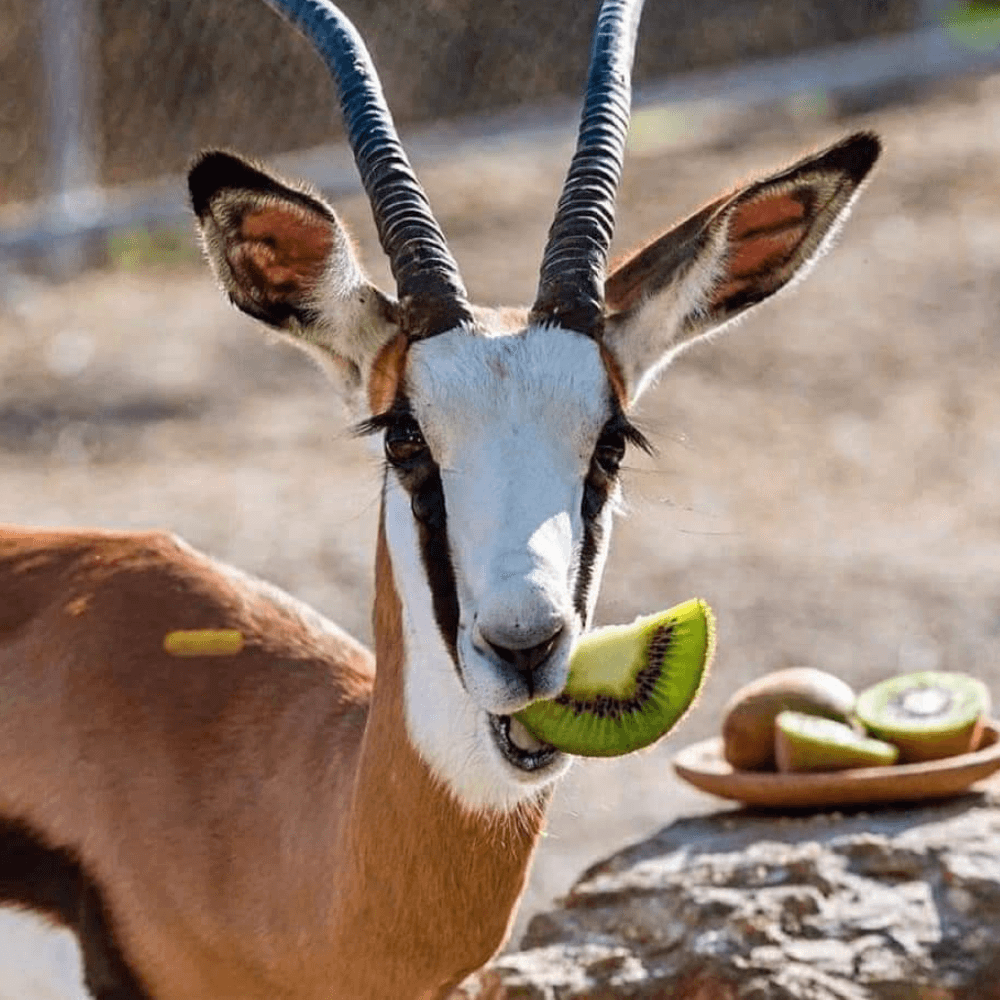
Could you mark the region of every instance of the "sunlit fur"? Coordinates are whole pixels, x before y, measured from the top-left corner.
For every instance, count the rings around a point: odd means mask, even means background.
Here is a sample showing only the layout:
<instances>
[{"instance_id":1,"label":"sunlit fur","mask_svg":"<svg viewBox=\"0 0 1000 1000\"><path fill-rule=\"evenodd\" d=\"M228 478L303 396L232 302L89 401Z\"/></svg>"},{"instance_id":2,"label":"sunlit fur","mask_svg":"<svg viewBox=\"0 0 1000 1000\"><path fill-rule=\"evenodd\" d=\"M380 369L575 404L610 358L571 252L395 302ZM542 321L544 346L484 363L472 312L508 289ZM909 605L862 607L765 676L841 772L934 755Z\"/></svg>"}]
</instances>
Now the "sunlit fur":
<instances>
[{"instance_id":1,"label":"sunlit fur","mask_svg":"<svg viewBox=\"0 0 1000 1000\"><path fill-rule=\"evenodd\" d=\"M879 153L878 138L862 133L709 205L640 250L607 276L604 318L593 339L555 328L525 326L524 312L470 309L463 326L425 340L410 308L370 284L333 210L228 155L194 186L206 251L229 299L321 357L370 430L400 434L417 457L389 469L375 550L374 655L289 597L210 560L163 534L0 528L0 724L4 815L29 831L57 873L68 862L67 902L56 914L104 956L120 957L119 983L129 978L158 999L438 1000L501 948L526 882L551 786L566 760L546 753L520 754L492 718L562 688L573 639L593 607L608 542L621 440L642 441L620 415L684 344L723 326L794 281L825 247ZM241 654L199 663L178 661L163 644L169 631L202 625L241 633ZM599 528L584 615L573 600L584 529L584 499ZM46 907L35 872L12 872L7 904ZM107 914L108 928L81 926L96 901ZM539 642L528 663L504 637ZM614 418L599 456L594 449L609 418ZM41 944L35 967L53 963ZM72 905L85 889L90 910Z\"/></svg>"}]
</instances>

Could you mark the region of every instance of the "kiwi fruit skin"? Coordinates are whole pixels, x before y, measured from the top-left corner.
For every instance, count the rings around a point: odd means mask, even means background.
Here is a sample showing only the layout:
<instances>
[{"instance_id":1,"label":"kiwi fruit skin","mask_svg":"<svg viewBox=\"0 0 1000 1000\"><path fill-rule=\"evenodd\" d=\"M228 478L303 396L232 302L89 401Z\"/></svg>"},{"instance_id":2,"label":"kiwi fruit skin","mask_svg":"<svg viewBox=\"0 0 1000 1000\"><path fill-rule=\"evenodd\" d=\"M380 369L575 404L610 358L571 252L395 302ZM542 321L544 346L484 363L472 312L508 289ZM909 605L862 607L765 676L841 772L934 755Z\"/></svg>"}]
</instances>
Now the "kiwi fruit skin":
<instances>
[{"instance_id":1,"label":"kiwi fruit skin","mask_svg":"<svg viewBox=\"0 0 1000 1000\"><path fill-rule=\"evenodd\" d=\"M798 772L833 771L858 767L887 766L896 763L900 750L893 744L861 734L850 725L831 719L797 711L783 711L776 717L774 731L775 754L778 770L783 773Z\"/></svg>"},{"instance_id":2,"label":"kiwi fruit skin","mask_svg":"<svg viewBox=\"0 0 1000 1000\"><path fill-rule=\"evenodd\" d=\"M794 667L773 672L750 682L735 693L723 710L722 738L724 759L736 770L772 770L776 767L775 746L775 718L785 710L798 711L847 723L854 708L855 693L847 683L830 673L812 667Z\"/></svg>"},{"instance_id":3,"label":"kiwi fruit skin","mask_svg":"<svg viewBox=\"0 0 1000 1000\"><path fill-rule=\"evenodd\" d=\"M991 701L988 689L980 680L958 672L925 671L891 678L869 688L859 695L856 706L857 718L873 736L899 746L901 764L934 760L969 752L978 748L985 722L990 713Z\"/></svg>"},{"instance_id":4,"label":"kiwi fruit skin","mask_svg":"<svg viewBox=\"0 0 1000 1000\"><path fill-rule=\"evenodd\" d=\"M606 757L623 755L650 745L671 730L693 705L706 679L715 648L715 617L705 601L695 598L660 613L638 618L630 625L616 625L593 630L582 637L571 654L569 678L563 691L556 699L535 701L514 716L538 739L566 753L581 756Z\"/></svg>"}]
</instances>

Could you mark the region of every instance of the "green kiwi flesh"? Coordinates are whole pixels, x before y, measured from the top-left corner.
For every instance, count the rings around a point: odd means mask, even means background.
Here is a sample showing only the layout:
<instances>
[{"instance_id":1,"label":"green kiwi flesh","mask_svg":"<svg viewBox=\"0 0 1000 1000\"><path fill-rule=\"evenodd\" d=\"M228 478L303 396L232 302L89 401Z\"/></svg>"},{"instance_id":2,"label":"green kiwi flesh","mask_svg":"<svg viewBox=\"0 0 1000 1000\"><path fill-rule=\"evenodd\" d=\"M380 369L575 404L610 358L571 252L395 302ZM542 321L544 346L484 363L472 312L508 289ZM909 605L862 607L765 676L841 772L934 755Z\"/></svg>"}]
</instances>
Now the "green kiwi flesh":
<instances>
[{"instance_id":1,"label":"green kiwi flesh","mask_svg":"<svg viewBox=\"0 0 1000 1000\"><path fill-rule=\"evenodd\" d=\"M715 647L714 617L707 603L695 598L661 613L638 618L631 625L615 625L590 631L581 638L571 654L569 678L563 692L553 700L538 700L514 715L536 738L568 754L597 757L621 756L651 744L671 730L692 705L706 677Z\"/></svg>"},{"instance_id":2,"label":"green kiwi flesh","mask_svg":"<svg viewBox=\"0 0 1000 1000\"><path fill-rule=\"evenodd\" d=\"M722 738L724 759L734 768L745 770L772 770L776 767L775 750L775 720L780 712L791 710L847 722L854 708L855 694L849 685L838 677L821 670L809 667L794 667L773 672L758 678L736 691L723 710Z\"/></svg>"},{"instance_id":3,"label":"green kiwi flesh","mask_svg":"<svg viewBox=\"0 0 1000 1000\"><path fill-rule=\"evenodd\" d=\"M924 671L888 679L862 692L857 699L856 713L859 720L871 734L899 746L901 763L928 761L971 751L978 747L984 723L990 712L990 693L981 681L964 674L938 671Z\"/></svg>"},{"instance_id":4,"label":"green kiwi flesh","mask_svg":"<svg viewBox=\"0 0 1000 1000\"><path fill-rule=\"evenodd\" d=\"M899 751L895 745L863 735L849 725L831 719L795 711L783 711L776 717L774 733L775 751L778 770L784 772L834 771L857 767L886 766L896 763Z\"/></svg>"}]
</instances>

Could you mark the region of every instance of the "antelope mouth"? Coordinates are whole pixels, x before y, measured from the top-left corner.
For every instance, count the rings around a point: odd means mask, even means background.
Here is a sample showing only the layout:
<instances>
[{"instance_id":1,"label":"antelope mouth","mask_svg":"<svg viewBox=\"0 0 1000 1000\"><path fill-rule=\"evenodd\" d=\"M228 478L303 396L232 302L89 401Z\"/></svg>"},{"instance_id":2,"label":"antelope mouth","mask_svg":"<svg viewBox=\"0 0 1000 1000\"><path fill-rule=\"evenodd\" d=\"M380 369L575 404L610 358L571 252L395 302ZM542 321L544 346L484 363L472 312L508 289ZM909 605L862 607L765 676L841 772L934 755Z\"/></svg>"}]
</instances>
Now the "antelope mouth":
<instances>
[{"instance_id":1,"label":"antelope mouth","mask_svg":"<svg viewBox=\"0 0 1000 1000\"><path fill-rule=\"evenodd\" d=\"M562 757L562 753L552 746L537 739L516 719L509 715L497 715L489 714L488 718L495 743L506 761L520 771L533 772L545 769Z\"/></svg>"}]
</instances>

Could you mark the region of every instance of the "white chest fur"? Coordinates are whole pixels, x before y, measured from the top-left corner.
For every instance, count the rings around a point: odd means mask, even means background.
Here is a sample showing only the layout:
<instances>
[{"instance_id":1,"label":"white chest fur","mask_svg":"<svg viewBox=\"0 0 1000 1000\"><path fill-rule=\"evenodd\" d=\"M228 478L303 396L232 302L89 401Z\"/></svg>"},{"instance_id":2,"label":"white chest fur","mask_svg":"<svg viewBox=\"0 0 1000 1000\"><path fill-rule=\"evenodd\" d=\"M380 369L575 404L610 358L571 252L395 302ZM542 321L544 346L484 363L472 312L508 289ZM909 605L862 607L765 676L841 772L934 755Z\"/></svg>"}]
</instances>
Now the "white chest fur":
<instances>
[{"instance_id":1,"label":"white chest fur","mask_svg":"<svg viewBox=\"0 0 1000 1000\"><path fill-rule=\"evenodd\" d=\"M69 931L53 924L45 918L26 910L0 907L0 1000L91 1000L83 982L82 957L75 936Z\"/></svg>"}]
</instances>

